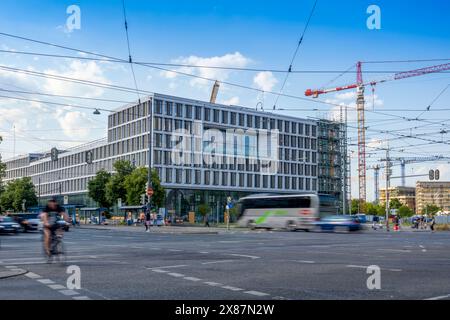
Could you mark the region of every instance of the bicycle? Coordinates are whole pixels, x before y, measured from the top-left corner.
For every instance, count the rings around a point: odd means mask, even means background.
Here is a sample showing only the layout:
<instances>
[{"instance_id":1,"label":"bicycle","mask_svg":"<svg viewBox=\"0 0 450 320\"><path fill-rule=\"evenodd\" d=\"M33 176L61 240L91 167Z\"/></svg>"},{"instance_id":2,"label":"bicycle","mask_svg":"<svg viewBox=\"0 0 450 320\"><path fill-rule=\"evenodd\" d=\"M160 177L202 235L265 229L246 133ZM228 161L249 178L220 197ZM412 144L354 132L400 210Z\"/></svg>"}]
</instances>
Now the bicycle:
<instances>
[{"instance_id":1,"label":"bicycle","mask_svg":"<svg viewBox=\"0 0 450 320\"><path fill-rule=\"evenodd\" d=\"M63 234L57 231L62 228L58 226L56 226L50 230L51 234L50 235L50 251L48 254L45 247L44 248L44 254L47 260L47 263L51 263L55 261L62 263L66 262L66 252L63 240Z\"/></svg>"}]
</instances>

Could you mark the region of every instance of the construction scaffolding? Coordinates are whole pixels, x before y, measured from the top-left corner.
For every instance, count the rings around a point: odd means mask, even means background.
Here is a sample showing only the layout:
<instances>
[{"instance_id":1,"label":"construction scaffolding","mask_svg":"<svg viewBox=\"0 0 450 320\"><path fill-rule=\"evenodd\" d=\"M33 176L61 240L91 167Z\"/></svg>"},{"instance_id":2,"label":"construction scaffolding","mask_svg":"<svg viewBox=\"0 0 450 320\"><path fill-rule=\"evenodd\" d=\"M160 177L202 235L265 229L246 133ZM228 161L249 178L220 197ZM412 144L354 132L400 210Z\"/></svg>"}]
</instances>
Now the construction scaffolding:
<instances>
[{"instance_id":1,"label":"construction scaffolding","mask_svg":"<svg viewBox=\"0 0 450 320\"><path fill-rule=\"evenodd\" d=\"M348 199L345 195L347 182L347 167L345 159L346 147L343 142L345 133L343 127L346 125L342 122L339 122L327 120L318 120L318 176L319 186L318 190L319 194L324 194L334 196L339 203L340 213L343 213L346 207L348 211L347 201L344 206L344 199Z\"/></svg>"}]
</instances>

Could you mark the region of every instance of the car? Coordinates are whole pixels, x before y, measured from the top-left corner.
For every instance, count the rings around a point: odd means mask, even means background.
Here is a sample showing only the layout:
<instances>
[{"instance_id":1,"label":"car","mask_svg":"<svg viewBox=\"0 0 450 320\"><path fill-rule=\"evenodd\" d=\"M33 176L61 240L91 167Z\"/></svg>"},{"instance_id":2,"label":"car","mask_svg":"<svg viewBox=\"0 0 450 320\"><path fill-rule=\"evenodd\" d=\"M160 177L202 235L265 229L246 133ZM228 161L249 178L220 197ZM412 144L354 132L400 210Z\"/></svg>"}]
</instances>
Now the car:
<instances>
[{"instance_id":1,"label":"car","mask_svg":"<svg viewBox=\"0 0 450 320\"><path fill-rule=\"evenodd\" d=\"M6 217L2 216L4 217L0 217L0 233L18 233L21 231L21 227L20 224L16 223L11 217Z\"/></svg>"},{"instance_id":2,"label":"car","mask_svg":"<svg viewBox=\"0 0 450 320\"><path fill-rule=\"evenodd\" d=\"M23 232L34 231L38 231L41 220L38 213L35 214L18 214L14 216L14 220L21 225Z\"/></svg>"},{"instance_id":3,"label":"car","mask_svg":"<svg viewBox=\"0 0 450 320\"><path fill-rule=\"evenodd\" d=\"M346 232L358 231L362 229L361 224L359 220L356 216L329 216L321 219L317 224L319 228L323 231Z\"/></svg>"},{"instance_id":4,"label":"car","mask_svg":"<svg viewBox=\"0 0 450 320\"><path fill-rule=\"evenodd\" d=\"M363 224L367 223L367 216L364 214L357 214L356 217L358 218L359 222Z\"/></svg>"}]
</instances>

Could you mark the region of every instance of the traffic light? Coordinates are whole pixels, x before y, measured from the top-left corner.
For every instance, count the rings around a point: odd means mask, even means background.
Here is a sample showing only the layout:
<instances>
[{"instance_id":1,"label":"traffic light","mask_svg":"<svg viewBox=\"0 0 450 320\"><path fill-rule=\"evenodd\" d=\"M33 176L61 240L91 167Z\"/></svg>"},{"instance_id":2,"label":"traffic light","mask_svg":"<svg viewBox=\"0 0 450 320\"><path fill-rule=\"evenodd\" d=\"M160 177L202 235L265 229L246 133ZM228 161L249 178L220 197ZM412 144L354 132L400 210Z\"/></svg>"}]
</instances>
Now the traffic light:
<instances>
[{"instance_id":1,"label":"traffic light","mask_svg":"<svg viewBox=\"0 0 450 320\"><path fill-rule=\"evenodd\" d=\"M438 181L440 180L440 170L435 170L435 180Z\"/></svg>"},{"instance_id":2,"label":"traffic light","mask_svg":"<svg viewBox=\"0 0 450 320\"><path fill-rule=\"evenodd\" d=\"M59 151L57 148L52 148L51 151L51 160L55 162L56 161L58 161Z\"/></svg>"},{"instance_id":3,"label":"traffic light","mask_svg":"<svg viewBox=\"0 0 450 320\"><path fill-rule=\"evenodd\" d=\"M429 173L429 177L430 181L439 181L440 179L440 170L430 170Z\"/></svg>"},{"instance_id":4,"label":"traffic light","mask_svg":"<svg viewBox=\"0 0 450 320\"><path fill-rule=\"evenodd\" d=\"M429 173L429 179L430 181L434 181L435 177L435 172L434 170L430 170Z\"/></svg>"}]
</instances>

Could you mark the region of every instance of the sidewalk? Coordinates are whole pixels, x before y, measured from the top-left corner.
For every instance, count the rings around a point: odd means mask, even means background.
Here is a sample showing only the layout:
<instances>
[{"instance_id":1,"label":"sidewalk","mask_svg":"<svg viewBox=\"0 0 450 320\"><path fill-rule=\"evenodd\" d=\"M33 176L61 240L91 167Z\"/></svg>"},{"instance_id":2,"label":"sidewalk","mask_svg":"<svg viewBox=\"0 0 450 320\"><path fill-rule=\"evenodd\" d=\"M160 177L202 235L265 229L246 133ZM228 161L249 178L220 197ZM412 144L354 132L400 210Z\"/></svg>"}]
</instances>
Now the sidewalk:
<instances>
[{"instance_id":1,"label":"sidewalk","mask_svg":"<svg viewBox=\"0 0 450 320\"><path fill-rule=\"evenodd\" d=\"M155 227L151 227L150 233L165 234L180 234L182 235L209 234L213 235L221 233L226 233L229 231L225 228L221 227L212 227L208 228L200 226L182 226L173 226ZM85 229L111 231L134 232L145 232L145 226L124 226L102 225L82 225L77 228ZM229 229L235 231L235 228Z\"/></svg>"}]
</instances>

